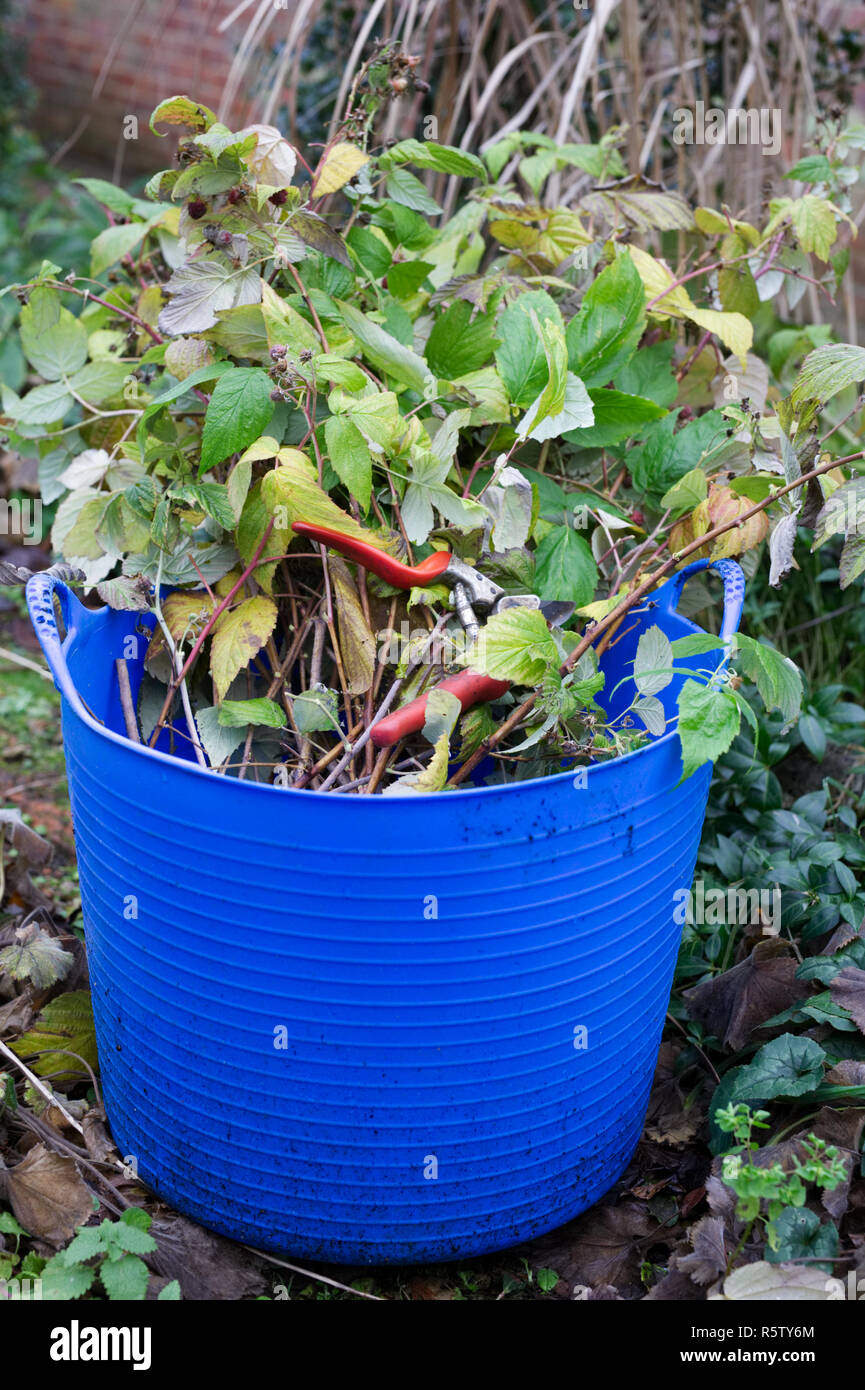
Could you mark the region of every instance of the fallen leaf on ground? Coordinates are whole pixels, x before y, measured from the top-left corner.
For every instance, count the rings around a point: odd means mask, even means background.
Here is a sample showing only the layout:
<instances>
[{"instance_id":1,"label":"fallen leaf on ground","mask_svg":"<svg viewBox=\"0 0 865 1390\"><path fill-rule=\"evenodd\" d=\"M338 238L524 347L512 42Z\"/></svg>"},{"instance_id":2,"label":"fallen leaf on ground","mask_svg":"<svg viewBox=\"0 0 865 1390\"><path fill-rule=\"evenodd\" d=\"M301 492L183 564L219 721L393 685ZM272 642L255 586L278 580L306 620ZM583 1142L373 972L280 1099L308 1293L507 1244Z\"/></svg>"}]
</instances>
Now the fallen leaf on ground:
<instances>
[{"instance_id":1,"label":"fallen leaf on ground","mask_svg":"<svg viewBox=\"0 0 865 1390\"><path fill-rule=\"evenodd\" d=\"M15 1168L8 1169L5 1175L9 1201L15 1218L28 1233L58 1248L66 1244L73 1236L77 1227L87 1221L93 1211L91 1193L79 1175L74 1160L52 1152L38 1143Z\"/></svg>"},{"instance_id":2,"label":"fallen leaf on ground","mask_svg":"<svg viewBox=\"0 0 865 1390\"><path fill-rule=\"evenodd\" d=\"M842 969L829 985L833 1002L847 1009L860 1031L865 1033L865 971L853 966L849 966Z\"/></svg>"},{"instance_id":3,"label":"fallen leaf on ground","mask_svg":"<svg viewBox=\"0 0 865 1390\"><path fill-rule=\"evenodd\" d=\"M786 941L778 938L758 943L746 960L708 981L685 993L686 1007L691 1018L704 1024L708 1033L716 1035L724 1045L734 1050L740 1050L754 1029L808 993L807 985L794 979L798 963Z\"/></svg>"},{"instance_id":4,"label":"fallen leaf on ground","mask_svg":"<svg viewBox=\"0 0 865 1390\"><path fill-rule=\"evenodd\" d=\"M763 1260L735 1270L725 1280L722 1293L709 1295L710 1300L745 1301L828 1301L833 1295L833 1283L824 1271L795 1264L770 1264Z\"/></svg>"},{"instance_id":5,"label":"fallen leaf on ground","mask_svg":"<svg viewBox=\"0 0 865 1390\"><path fill-rule=\"evenodd\" d=\"M724 1224L718 1217L706 1216L692 1226L688 1233L693 1248L692 1253L677 1258L676 1267L684 1272L698 1285L707 1285L713 1282L725 1271L727 1264Z\"/></svg>"}]
</instances>

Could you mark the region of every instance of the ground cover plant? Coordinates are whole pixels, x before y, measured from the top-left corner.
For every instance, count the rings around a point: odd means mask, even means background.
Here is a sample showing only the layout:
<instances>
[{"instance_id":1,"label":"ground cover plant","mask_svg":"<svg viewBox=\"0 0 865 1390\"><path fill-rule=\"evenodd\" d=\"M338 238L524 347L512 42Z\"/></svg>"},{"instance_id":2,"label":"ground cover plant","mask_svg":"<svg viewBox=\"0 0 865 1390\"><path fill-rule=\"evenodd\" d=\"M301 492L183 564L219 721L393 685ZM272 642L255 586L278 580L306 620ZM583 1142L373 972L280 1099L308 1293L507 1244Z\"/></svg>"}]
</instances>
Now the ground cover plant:
<instances>
[{"instance_id":1,"label":"ground cover plant","mask_svg":"<svg viewBox=\"0 0 865 1390\"><path fill-rule=\"evenodd\" d=\"M833 248L850 219L836 197L859 133L834 131L828 148L790 172L809 191L772 201L760 228L626 175L615 139L575 146L516 132L478 157L422 139L375 147L375 128L397 70L411 80L415 63L395 49L379 52L357 76L343 123L311 170L272 127L230 132L188 97L170 98L153 113L154 129L181 128L176 166L152 177L142 200L98 180L81 181L109 219L92 244L90 278L47 263L18 293L22 350L43 384L2 395L14 446L38 451L43 502L56 504L54 549L106 603L157 615L137 711L128 710L129 735L153 743L168 723L178 750L223 773L303 788L412 793L458 786L493 752L496 779L510 780L619 755L667 727L659 695L680 657L706 651L706 671L683 685L678 711L685 774L727 749L750 710L736 686L747 675L789 724L799 711L799 675L768 646L741 635L727 679L710 684L719 644L708 637L670 646L657 628L643 638L635 665L637 696L624 716L607 721L598 659L628 611L689 558L742 556L768 539L771 585L791 570L797 530L812 526L815 546L849 532L838 566L842 589L862 571L860 451L837 447L824 404L865 375L865 351L815 331L803 346L772 333L764 360L755 351L754 318L779 296L794 303L808 280L831 293L844 268ZM445 550L506 596L488 617L465 610L465 586L436 582ZM568 165L590 170L597 186L569 208L544 206L547 180ZM467 196L446 220L412 169L433 169L464 181ZM375 725L426 692L423 728L377 749ZM436 683L466 668L488 677L496 695L462 713L462 699ZM679 248L675 269L640 243L665 241ZM373 549L354 570L344 562L356 541ZM392 559L419 573L387 584ZM576 609L550 624L543 604Z\"/></svg>"}]
</instances>

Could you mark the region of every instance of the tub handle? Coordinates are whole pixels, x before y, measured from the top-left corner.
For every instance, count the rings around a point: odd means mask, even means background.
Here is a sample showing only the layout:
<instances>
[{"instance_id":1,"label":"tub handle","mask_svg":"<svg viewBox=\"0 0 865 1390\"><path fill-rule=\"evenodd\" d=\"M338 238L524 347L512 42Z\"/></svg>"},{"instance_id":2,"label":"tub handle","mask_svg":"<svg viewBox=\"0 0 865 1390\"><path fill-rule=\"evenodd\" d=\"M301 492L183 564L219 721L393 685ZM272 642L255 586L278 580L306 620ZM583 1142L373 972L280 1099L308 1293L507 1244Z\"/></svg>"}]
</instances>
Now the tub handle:
<instances>
[{"instance_id":1,"label":"tub handle","mask_svg":"<svg viewBox=\"0 0 865 1390\"><path fill-rule=\"evenodd\" d=\"M726 641L732 638L739 626L745 594L745 577L742 569L736 561L725 558L716 560L700 559L683 568L661 587L653 597L653 601L667 614L674 613L680 600L684 584L697 573L711 568L721 576L724 586L724 608L720 632L720 638Z\"/></svg>"},{"instance_id":2,"label":"tub handle","mask_svg":"<svg viewBox=\"0 0 865 1390\"><path fill-rule=\"evenodd\" d=\"M64 647L77 633L89 615L88 611L64 581L49 572L39 572L31 576L26 585L26 599L31 620L58 690L77 714L88 721L88 715L72 680L68 667ZM66 636L61 639L57 624L53 600L55 593L59 600Z\"/></svg>"}]
</instances>

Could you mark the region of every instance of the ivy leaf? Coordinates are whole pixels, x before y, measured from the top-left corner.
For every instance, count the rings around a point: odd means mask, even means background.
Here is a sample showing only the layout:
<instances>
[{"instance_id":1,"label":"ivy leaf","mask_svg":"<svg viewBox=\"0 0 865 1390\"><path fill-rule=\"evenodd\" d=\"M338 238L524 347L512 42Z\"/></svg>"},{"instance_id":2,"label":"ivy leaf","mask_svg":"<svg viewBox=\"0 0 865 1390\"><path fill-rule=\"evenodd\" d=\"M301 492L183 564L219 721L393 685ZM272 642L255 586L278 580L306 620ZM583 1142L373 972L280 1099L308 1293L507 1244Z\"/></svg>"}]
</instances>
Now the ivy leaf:
<instances>
[{"instance_id":1,"label":"ivy leaf","mask_svg":"<svg viewBox=\"0 0 865 1390\"><path fill-rule=\"evenodd\" d=\"M260 368L237 368L219 378L207 408L202 439L200 473L206 472L234 452L243 450L261 435L273 413L274 404L270 398L271 382L266 372Z\"/></svg>"},{"instance_id":2,"label":"ivy leaf","mask_svg":"<svg viewBox=\"0 0 865 1390\"><path fill-rule=\"evenodd\" d=\"M654 625L641 634L638 642L634 664L634 680L640 694L644 696L653 696L670 684L673 676L673 651L669 640L658 626Z\"/></svg>"},{"instance_id":3,"label":"ivy leaf","mask_svg":"<svg viewBox=\"0 0 865 1390\"><path fill-rule=\"evenodd\" d=\"M539 610L522 607L514 607L492 615L481 629L477 640L465 655L462 663L488 676L526 686L539 686L548 670L559 665L559 657L555 642L544 617Z\"/></svg>"},{"instance_id":4,"label":"ivy leaf","mask_svg":"<svg viewBox=\"0 0 865 1390\"><path fill-rule=\"evenodd\" d=\"M678 729L682 747L683 781L707 761L713 761L727 750L738 732L740 723L740 709L732 693L689 679L684 683L678 698Z\"/></svg>"},{"instance_id":5,"label":"ivy leaf","mask_svg":"<svg viewBox=\"0 0 865 1390\"><path fill-rule=\"evenodd\" d=\"M265 644L272 633L278 619L278 609L272 599L258 595L244 601L237 607L223 613L217 621L212 635L210 667L219 699L223 700L233 680L242 671Z\"/></svg>"},{"instance_id":6,"label":"ivy leaf","mask_svg":"<svg viewBox=\"0 0 865 1390\"><path fill-rule=\"evenodd\" d=\"M640 276L629 254L624 252L596 278L586 292L579 312L568 324L566 335L569 369L583 380L586 386L606 386L629 361L635 352L645 327L645 297Z\"/></svg>"},{"instance_id":7,"label":"ivy leaf","mask_svg":"<svg viewBox=\"0 0 865 1390\"><path fill-rule=\"evenodd\" d=\"M231 728L245 727L249 725L261 725L273 728L283 728L286 724L286 716L284 710L272 699L260 697L244 700L223 700L218 707L218 721L221 726Z\"/></svg>"},{"instance_id":8,"label":"ivy leaf","mask_svg":"<svg viewBox=\"0 0 865 1390\"><path fill-rule=\"evenodd\" d=\"M368 445L357 425L348 416L332 415L325 422L325 438L329 460L335 472L352 497L359 502L365 514L369 509L372 485L372 461Z\"/></svg>"},{"instance_id":9,"label":"ivy leaf","mask_svg":"<svg viewBox=\"0 0 865 1390\"><path fill-rule=\"evenodd\" d=\"M801 706L803 690L801 674L792 661L774 648L738 632L733 639L735 650L734 661L737 668L750 680L754 681L767 712L777 708L782 714L785 730L791 727L798 717Z\"/></svg>"},{"instance_id":10,"label":"ivy leaf","mask_svg":"<svg viewBox=\"0 0 865 1390\"><path fill-rule=\"evenodd\" d=\"M821 1084L826 1052L812 1039L787 1033L764 1045L755 1055L749 1064L736 1070L731 1099L738 1101L767 1100L777 1097L796 1097L808 1094Z\"/></svg>"}]
</instances>

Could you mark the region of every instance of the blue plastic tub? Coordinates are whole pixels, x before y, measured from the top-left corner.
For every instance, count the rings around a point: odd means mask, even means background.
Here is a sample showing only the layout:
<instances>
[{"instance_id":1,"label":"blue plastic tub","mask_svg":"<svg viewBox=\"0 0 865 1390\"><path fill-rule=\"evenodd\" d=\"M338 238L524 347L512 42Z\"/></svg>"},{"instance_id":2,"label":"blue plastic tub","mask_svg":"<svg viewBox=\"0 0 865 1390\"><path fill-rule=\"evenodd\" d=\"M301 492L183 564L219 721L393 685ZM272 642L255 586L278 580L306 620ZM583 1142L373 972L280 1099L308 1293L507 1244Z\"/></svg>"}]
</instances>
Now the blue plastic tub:
<instances>
[{"instance_id":1,"label":"blue plastic tub","mask_svg":"<svg viewBox=\"0 0 865 1390\"><path fill-rule=\"evenodd\" d=\"M136 690L151 619L106 609L88 612L59 580L38 574L27 584L31 616L59 687L103 1087L113 1137L148 1185L179 1210L220 1233L269 1250L337 1262L383 1263L449 1259L500 1249L555 1227L593 1204L623 1172L640 1134L681 934L673 916L675 891L690 886L707 798L709 766L681 785L679 736L673 731L619 761L590 769L581 788L570 773L508 786L392 800L285 790L230 779L126 740L113 661L126 655ZM702 563L679 573L628 623L605 657L608 690L629 671L640 630L658 622L671 638L698 630L674 611L683 583ZM723 560L725 637L736 630L744 594L741 569ZM58 596L67 634L61 640L52 601ZM673 714L676 684L661 697Z\"/></svg>"}]
</instances>

